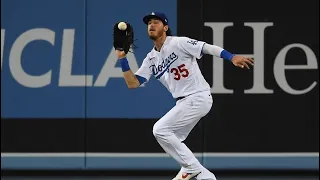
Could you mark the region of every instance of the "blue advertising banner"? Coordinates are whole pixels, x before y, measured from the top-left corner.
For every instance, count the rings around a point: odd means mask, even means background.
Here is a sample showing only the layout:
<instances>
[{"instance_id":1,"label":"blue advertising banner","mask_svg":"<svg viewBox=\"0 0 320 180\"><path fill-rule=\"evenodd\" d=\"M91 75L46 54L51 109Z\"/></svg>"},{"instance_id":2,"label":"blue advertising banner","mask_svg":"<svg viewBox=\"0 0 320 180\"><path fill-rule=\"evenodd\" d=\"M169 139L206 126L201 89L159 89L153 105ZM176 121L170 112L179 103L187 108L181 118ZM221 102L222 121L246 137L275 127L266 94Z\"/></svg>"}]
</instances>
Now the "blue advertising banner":
<instances>
[{"instance_id":1,"label":"blue advertising banner","mask_svg":"<svg viewBox=\"0 0 320 180\"><path fill-rule=\"evenodd\" d=\"M130 91L126 86L112 46L112 29L115 22L126 21L133 25L135 32L135 44L139 47L127 55L132 69L135 72L141 64L146 55L152 48L152 44L147 35L147 27L142 21L143 16L152 12L165 10L170 22L170 27L175 35L176 29L176 2L167 0L150 2L146 0L134 1L128 1L124 7L120 10L116 1L87 0L57 0L51 1L31 0L27 1L21 0L1 1L1 114L2 118L124 118L159 118L174 105L174 101L166 89L154 79L143 87ZM141 4L149 8L143 10Z\"/></svg>"}]
</instances>

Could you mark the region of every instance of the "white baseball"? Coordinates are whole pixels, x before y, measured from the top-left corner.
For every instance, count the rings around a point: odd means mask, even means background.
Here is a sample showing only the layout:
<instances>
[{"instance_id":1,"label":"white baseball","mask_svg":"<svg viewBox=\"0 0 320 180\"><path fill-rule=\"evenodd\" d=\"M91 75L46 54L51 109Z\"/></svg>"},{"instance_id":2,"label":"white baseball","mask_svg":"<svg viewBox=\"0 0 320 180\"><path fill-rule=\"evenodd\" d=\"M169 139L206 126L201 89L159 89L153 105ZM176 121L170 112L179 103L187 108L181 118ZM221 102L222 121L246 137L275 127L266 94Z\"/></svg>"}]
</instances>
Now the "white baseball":
<instances>
[{"instance_id":1,"label":"white baseball","mask_svg":"<svg viewBox=\"0 0 320 180\"><path fill-rule=\"evenodd\" d=\"M125 22L122 22L118 23L118 28L121 30L126 30L127 28L127 24Z\"/></svg>"}]
</instances>

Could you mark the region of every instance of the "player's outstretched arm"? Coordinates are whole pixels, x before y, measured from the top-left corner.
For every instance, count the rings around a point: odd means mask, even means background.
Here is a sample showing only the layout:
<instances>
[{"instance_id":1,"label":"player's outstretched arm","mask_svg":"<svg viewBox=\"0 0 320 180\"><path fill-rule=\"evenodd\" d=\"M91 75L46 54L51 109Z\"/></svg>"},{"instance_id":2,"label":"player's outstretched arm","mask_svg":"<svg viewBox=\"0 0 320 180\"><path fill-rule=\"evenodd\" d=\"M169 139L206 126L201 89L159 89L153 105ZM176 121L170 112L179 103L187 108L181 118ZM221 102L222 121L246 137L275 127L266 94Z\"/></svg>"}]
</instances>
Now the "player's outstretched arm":
<instances>
[{"instance_id":1,"label":"player's outstretched arm","mask_svg":"<svg viewBox=\"0 0 320 180\"><path fill-rule=\"evenodd\" d=\"M126 58L126 54L122 51L116 50L116 53L119 59L123 73L124 78L127 85L130 89L134 88L138 88L140 85L146 81L145 78L135 75L132 71L129 66L128 61Z\"/></svg>"},{"instance_id":2,"label":"player's outstretched arm","mask_svg":"<svg viewBox=\"0 0 320 180\"><path fill-rule=\"evenodd\" d=\"M124 78L126 83L128 87L128 88L132 89L133 88L137 88L141 85L140 84L137 78L134 73L133 73L131 69L128 70L124 72L123 73ZM124 61L124 59L120 59L120 61Z\"/></svg>"},{"instance_id":3,"label":"player's outstretched arm","mask_svg":"<svg viewBox=\"0 0 320 180\"><path fill-rule=\"evenodd\" d=\"M250 69L249 65L252 65L253 67L253 59L248 57L237 55L232 54L226 50L218 46L205 43L203 46L202 53L204 54L208 54L212 55L228 60L234 64L236 66L242 68L247 67L245 68Z\"/></svg>"}]
</instances>

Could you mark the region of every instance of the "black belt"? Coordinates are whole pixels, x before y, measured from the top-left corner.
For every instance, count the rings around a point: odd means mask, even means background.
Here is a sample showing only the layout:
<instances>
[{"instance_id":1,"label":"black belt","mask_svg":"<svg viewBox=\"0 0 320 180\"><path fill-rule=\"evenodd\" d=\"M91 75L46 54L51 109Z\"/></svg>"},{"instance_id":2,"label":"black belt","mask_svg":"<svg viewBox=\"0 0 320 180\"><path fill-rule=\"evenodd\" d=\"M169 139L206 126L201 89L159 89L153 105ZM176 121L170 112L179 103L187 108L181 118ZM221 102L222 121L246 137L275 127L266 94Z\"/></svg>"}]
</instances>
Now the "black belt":
<instances>
[{"instance_id":1,"label":"black belt","mask_svg":"<svg viewBox=\"0 0 320 180\"><path fill-rule=\"evenodd\" d=\"M186 97L184 96L176 98L176 101L178 101Z\"/></svg>"},{"instance_id":2,"label":"black belt","mask_svg":"<svg viewBox=\"0 0 320 180\"><path fill-rule=\"evenodd\" d=\"M187 96L183 96L176 98L176 101L178 101L186 97ZM211 96L211 94L208 95Z\"/></svg>"}]
</instances>

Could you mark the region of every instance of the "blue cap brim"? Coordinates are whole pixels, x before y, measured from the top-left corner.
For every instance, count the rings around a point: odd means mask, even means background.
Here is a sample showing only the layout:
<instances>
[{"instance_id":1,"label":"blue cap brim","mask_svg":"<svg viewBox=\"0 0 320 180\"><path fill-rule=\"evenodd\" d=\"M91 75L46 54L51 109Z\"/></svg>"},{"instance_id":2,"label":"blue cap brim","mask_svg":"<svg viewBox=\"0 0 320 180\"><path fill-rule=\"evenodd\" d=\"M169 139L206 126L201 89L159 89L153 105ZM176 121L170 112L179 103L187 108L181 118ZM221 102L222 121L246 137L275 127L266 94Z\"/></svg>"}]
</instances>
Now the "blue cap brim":
<instances>
[{"instance_id":1,"label":"blue cap brim","mask_svg":"<svg viewBox=\"0 0 320 180\"><path fill-rule=\"evenodd\" d=\"M156 15L148 15L143 18L143 22L146 24L148 24L148 22L151 21L149 20L153 18L161 20L164 24L167 24L162 18Z\"/></svg>"}]
</instances>

